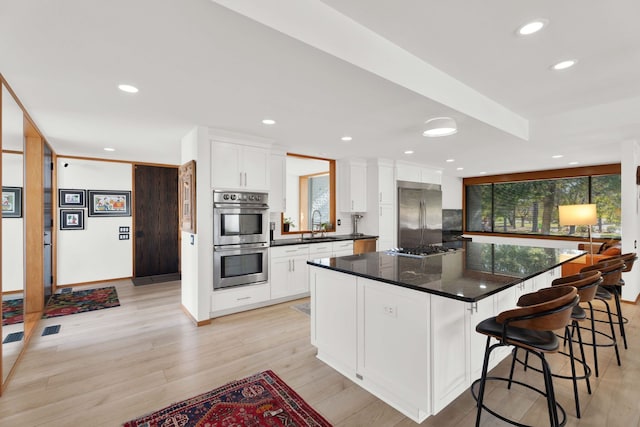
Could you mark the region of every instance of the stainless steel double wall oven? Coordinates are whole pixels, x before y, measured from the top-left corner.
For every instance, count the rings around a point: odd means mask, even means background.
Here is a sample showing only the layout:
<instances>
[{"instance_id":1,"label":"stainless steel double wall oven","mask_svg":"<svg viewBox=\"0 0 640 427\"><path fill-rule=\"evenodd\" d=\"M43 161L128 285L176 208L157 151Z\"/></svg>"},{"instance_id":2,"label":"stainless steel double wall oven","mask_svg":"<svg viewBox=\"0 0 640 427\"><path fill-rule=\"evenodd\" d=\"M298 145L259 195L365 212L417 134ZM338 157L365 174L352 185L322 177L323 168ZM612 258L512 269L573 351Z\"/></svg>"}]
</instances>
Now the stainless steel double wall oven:
<instances>
[{"instance_id":1,"label":"stainless steel double wall oven","mask_svg":"<svg viewBox=\"0 0 640 427\"><path fill-rule=\"evenodd\" d=\"M213 289L217 290L230 287L263 283L268 281L269 214L268 199L268 193L223 191L216 190L213 194L214 206L213 230L214 234L213 264L214 270Z\"/></svg>"}]
</instances>

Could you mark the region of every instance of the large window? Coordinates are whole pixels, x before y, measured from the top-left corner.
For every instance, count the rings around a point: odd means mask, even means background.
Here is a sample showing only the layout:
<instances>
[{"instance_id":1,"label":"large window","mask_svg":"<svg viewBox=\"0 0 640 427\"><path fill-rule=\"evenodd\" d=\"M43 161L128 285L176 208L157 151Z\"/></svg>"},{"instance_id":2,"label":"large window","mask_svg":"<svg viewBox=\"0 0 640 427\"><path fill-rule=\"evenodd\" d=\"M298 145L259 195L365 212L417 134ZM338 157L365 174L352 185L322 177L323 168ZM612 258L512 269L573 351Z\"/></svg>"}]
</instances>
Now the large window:
<instances>
[{"instance_id":1,"label":"large window","mask_svg":"<svg viewBox=\"0 0 640 427\"><path fill-rule=\"evenodd\" d=\"M565 236L586 237L589 229L585 226L560 226L558 220L558 206L563 205L593 203L597 204L598 222L592 229L593 238L620 238L620 223L621 187L619 165L608 165L600 167L568 169L562 171L520 174L482 178L465 179L465 231L470 232L552 236Z\"/></svg>"}]
</instances>

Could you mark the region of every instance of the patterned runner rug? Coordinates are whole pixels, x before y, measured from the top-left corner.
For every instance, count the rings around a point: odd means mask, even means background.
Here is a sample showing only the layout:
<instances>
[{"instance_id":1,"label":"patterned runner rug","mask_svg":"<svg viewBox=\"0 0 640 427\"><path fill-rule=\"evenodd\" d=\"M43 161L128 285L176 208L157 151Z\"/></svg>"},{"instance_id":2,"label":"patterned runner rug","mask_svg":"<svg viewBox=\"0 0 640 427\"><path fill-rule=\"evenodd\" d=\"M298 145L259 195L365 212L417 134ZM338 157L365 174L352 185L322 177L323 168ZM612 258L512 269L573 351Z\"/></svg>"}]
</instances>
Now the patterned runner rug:
<instances>
[{"instance_id":1,"label":"patterned runner rug","mask_svg":"<svg viewBox=\"0 0 640 427\"><path fill-rule=\"evenodd\" d=\"M278 377L272 371L268 370L243 379L229 383L219 388L175 404L150 414L125 423L123 427L149 427L172 426L189 427L204 426L211 427L234 426L285 426L292 427L305 426L330 427L331 425Z\"/></svg>"},{"instance_id":2,"label":"patterned runner rug","mask_svg":"<svg viewBox=\"0 0 640 427\"><path fill-rule=\"evenodd\" d=\"M73 292L53 294L47 303L42 318L50 318L91 311L120 306L116 289L114 286L102 288L82 290Z\"/></svg>"},{"instance_id":3,"label":"patterned runner rug","mask_svg":"<svg viewBox=\"0 0 640 427\"><path fill-rule=\"evenodd\" d=\"M16 299L2 300L2 324L3 326L15 324L23 322L23 298L14 298Z\"/></svg>"}]
</instances>

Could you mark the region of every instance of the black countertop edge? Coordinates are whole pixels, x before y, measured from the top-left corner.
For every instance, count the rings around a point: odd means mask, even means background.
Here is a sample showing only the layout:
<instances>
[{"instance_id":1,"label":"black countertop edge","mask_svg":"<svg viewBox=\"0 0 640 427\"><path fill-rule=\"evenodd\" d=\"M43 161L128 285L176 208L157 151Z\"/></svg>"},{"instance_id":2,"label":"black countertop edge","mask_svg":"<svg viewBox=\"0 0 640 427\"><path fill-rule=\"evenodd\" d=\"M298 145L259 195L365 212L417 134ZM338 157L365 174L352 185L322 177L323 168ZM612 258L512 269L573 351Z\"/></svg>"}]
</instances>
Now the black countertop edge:
<instances>
[{"instance_id":1,"label":"black countertop edge","mask_svg":"<svg viewBox=\"0 0 640 427\"><path fill-rule=\"evenodd\" d=\"M476 298L470 297L466 297L451 293L412 285L405 283L353 271L319 263L314 260L308 260L306 264L316 267L318 267L368 279L422 292L433 294L444 297L470 303L476 302L510 288L518 284L549 271L566 263L574 260L588 253L584 251L574 257L563 261L554 266L539 271L534 274L517 279L493 290L489 290L484 294ZM323 260L319 258L317 261Z\"/></svg>"},{"instance_id":2,"label":"black countertop edge","mask_svg":"<svg viewBox=\"0 0 640 427\"><path fill-rule=\"evenodd\" d=\"M309 244L320 243L324 243L336 241L356 240L371 239L377 239L379 236L372 235L368 235L360 234L356 235L350 234L345 235L329 235L324 238L320 237L314 238L306 238L302 241L299 237L295 238L277 239L270 242L270 247L276 247L294 245ZM309 232L304 234L309 235Z\"/></svg>"}]
</instances>

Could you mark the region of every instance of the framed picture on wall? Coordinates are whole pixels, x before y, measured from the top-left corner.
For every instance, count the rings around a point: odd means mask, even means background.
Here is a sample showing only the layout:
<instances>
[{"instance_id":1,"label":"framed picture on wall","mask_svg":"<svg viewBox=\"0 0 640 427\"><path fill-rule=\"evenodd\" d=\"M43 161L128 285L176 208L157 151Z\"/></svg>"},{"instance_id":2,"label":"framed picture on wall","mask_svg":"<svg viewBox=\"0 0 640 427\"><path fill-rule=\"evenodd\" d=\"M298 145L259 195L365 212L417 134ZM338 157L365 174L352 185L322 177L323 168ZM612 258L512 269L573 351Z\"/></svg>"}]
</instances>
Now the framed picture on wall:
<instances>
[{"instance_id":1,"label":"framed picture on wall","mask_svg":"<svg viewBox=\"0 0 640 427\"><path fill-rule=\"evenodd\" d=\"M2 218L22 218L22 187L2 187Z\"/></svg>"},{"instance_id":2,"label":"framed picture on wall","mask_svg":"<svg viewBox=\"0 0 640 427\"><path fill-rule=\"evenodd\" d=\"M98 190L88 190L89 216L131 216L131 191L120 191Z\"/></svg>"},{"instance_id":3,"label":"framed picture on wall","mask_svg":"<svg viewBox=\"0 0 640 427\"><path fill-rule=\"evenodd\" d=\"M60 208L71 207L82 208L86 207L85 190L69 189L59 189L58 203Z\"/></svg>"},{"instance_id":4,"label":"framed picture on wall","mask_svg":"<svg viewBox=\"0 0 640 427\"><path fill-rule=\"evenodd\" d=\"M194 160L191 161L181 166L179 170L179 190L180 204L179 204L181 231L189 233L196 233L196 187L195 176L196 164Z\"/></svg>"},{"instance_id":5,"label":"framed picture on wall","mask_svg":"<svg viewBox=\"0 0 640 427\"><path fill-rule=\"evenodd\" d=\"M60 230L84 230L84 209L61 209L60 212Z\"/></svg>"}]
</instances>

